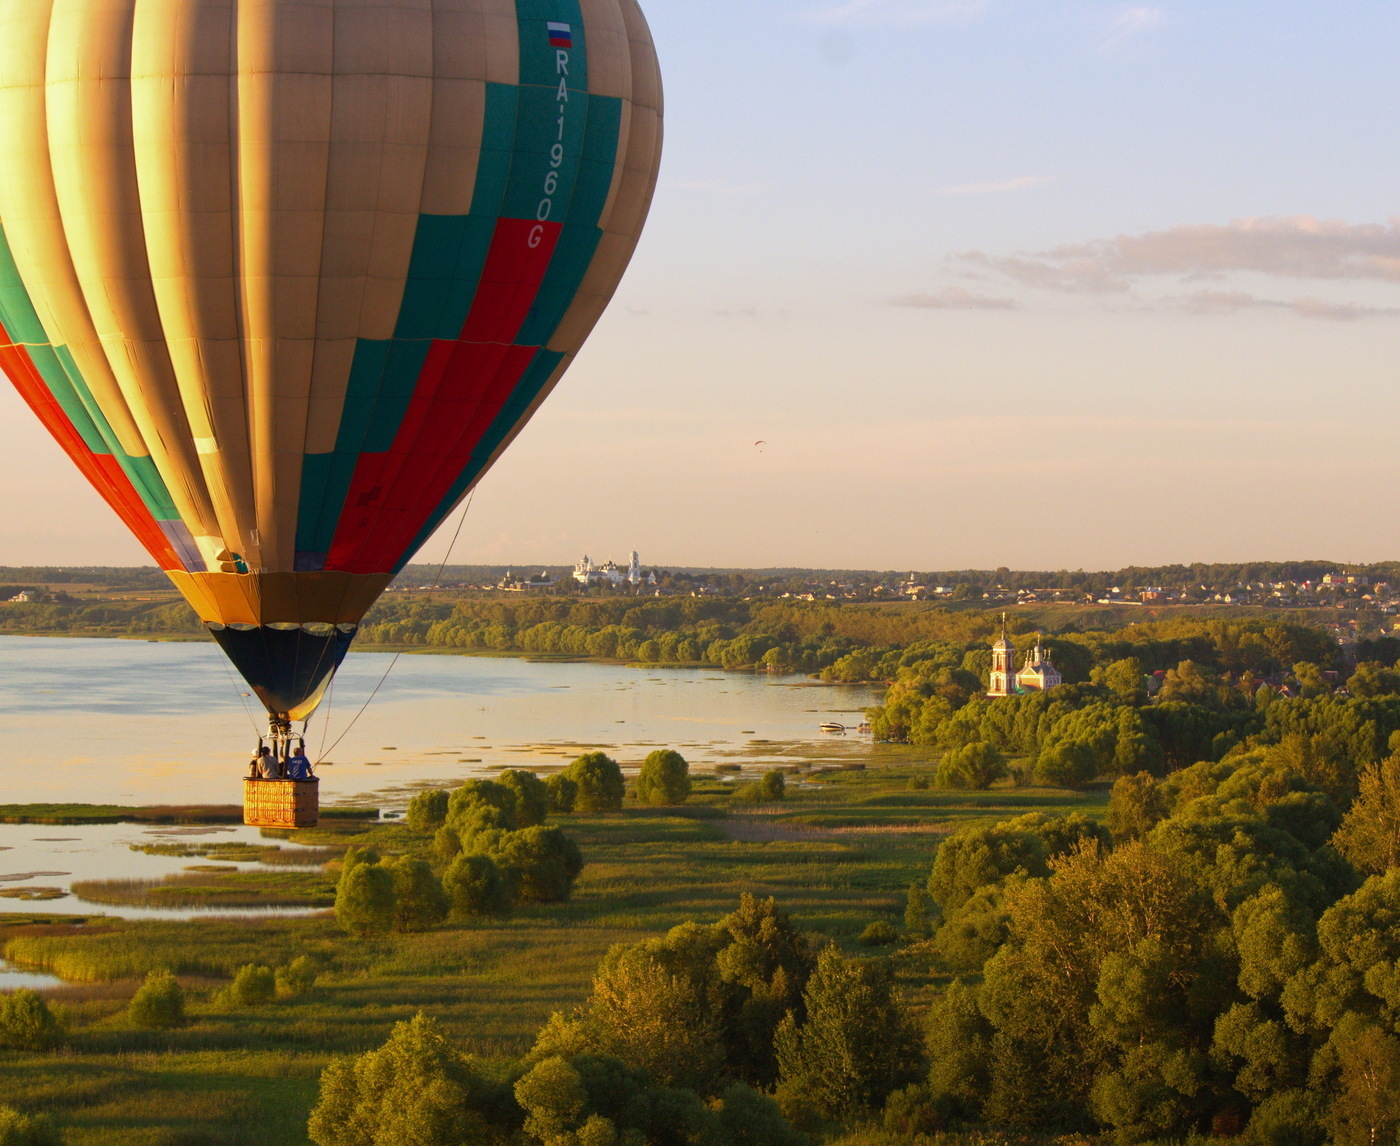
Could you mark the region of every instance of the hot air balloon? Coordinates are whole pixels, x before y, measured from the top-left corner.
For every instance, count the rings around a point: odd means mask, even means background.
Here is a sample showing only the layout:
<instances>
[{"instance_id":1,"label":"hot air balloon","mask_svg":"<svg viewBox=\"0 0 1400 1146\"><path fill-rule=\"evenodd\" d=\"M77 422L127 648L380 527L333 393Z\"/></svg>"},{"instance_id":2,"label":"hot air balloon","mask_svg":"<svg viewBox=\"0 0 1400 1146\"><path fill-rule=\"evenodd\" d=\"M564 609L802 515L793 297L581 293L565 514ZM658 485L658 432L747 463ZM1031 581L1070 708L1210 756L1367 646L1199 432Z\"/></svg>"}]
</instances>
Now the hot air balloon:
<instances>
[{"instance_id":1,"label":"hot air balloon","mask_svg":"<svg viewBox=\"0 0 1400 1146\"><path fill-rule=\"evenodd\" d=\"M508 446L563 374L608 303L633 252L654 191L661 149L661 86L653 44L636 0L0 0L0 366L53 436L174 582L270 713L269 744L285 760L297 722L315 710L370 605Z\"/></svg>"}]
</instances>

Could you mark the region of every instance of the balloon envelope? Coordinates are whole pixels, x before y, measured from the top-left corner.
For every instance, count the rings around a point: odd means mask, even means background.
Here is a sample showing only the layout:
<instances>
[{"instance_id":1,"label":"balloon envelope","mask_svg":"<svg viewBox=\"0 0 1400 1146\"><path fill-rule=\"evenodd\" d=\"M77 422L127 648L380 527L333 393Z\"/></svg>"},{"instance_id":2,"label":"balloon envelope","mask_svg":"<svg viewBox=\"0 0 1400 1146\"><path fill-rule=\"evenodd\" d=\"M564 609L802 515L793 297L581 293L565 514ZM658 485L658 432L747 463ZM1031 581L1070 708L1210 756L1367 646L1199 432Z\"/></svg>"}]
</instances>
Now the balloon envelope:
<instances>
[{"instance_id":1,"label":"balloon envelope","mask_svg":"<svg viewBox=\"0 0 1400 1146\"><path fill-rule=\"evenodd\" d=\"M503 451L565 371L613 293L635 246L654 190L661 147L661 84L651 38L636 0L0 0L0 364L56 439L185 595L270 710L300 718L313 709L370 604Z\"/></svg>"}]
</instances>

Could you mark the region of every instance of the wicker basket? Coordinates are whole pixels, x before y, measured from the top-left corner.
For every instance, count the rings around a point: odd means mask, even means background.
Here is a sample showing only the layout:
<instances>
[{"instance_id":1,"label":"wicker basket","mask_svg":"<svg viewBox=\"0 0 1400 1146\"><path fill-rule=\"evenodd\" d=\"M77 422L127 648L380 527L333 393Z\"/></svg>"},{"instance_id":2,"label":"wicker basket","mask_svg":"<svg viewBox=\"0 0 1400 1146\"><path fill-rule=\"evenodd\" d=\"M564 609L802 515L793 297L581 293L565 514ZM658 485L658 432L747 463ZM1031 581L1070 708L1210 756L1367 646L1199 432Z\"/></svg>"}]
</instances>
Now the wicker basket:
<instances>
[{"instance_id":1,"label":"wicker basket","mask_svg":"<svg viewBox=\"0 0 1400 1146\"><path fill-rule=\"evenodd\" d=\"M294 828L317 826L319 817L319 780L314 779L304 781L282 780L261 780L244 778L244 823L252 826Z\"/></svg>"}]
</instances>

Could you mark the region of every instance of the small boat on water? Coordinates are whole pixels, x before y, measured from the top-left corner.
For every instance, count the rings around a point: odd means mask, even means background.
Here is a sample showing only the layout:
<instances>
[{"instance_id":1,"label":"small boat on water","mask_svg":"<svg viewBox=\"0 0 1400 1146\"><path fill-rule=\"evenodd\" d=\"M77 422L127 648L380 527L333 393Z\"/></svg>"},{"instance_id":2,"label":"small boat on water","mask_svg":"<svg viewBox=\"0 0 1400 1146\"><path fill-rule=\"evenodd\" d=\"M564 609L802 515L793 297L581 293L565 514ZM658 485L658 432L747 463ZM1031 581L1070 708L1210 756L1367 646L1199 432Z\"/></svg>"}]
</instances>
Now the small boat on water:
<instances>
[{"instance_id":1,"label":"small boat on water","mask_svg":"<svg viewBox=\"0 0 1400 1146\"><path fill-rule=\"evenodd\" d=\"M845 733L845 726L836 722L824 722L819 727L820 731L831 733Z\"/></svg>"},{"instance_id":2,"label":"small boat on water","mask_svg":"<svg viewBox=\"0 0 1400 1146\"><path fill-rule=\"evenodd\" d=\"M871 733L872 729L869 722L863 722L857 727L857 732L863 734L867 734Z\"/></svg>"}]
</instances>

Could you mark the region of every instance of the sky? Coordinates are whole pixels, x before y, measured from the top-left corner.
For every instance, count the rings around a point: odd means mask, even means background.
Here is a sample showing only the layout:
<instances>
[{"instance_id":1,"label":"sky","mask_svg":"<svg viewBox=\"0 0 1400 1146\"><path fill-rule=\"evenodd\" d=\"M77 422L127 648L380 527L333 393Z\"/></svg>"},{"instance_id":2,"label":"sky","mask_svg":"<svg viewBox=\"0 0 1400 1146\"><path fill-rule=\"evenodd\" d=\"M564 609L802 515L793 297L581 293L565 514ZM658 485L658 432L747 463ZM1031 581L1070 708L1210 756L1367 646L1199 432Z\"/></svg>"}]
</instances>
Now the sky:
<instances>
[{"instance_id":1,"label":"sky","mask_svg":"<svg viewBox=\"0 0 1400 1146\"><path fill-rule=\"evenodd\" d=\"M1394 69L1400 7L1371 1L1115 3L982 0L645 0L666 84L666 154L649 225L616 298L568 376L476 492L451 557L453 563L540 564L641 554L645 565L892 569L1063 568L1323 557L1354 563L1399 557L1400 294L1400 77ZM0 396L1 564L144 564L144 555L8 388ZM442 561L457 521L452 519L420 556Z\"/></svg>"}]
</instances>

